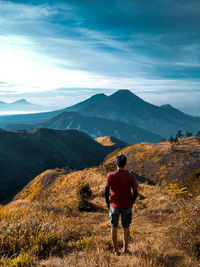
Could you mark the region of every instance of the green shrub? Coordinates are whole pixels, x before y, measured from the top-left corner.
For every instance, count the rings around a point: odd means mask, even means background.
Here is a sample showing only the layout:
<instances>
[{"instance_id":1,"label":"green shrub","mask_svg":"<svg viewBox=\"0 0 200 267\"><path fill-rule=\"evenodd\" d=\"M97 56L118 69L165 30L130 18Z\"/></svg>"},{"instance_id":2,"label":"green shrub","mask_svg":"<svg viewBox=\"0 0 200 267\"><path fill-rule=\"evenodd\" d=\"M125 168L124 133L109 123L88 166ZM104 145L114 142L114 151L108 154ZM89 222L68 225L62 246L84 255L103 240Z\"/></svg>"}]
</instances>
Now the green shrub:
<instances>
[{"instance_id":1,"label":"green shrub","mask_svg":"<svg viewBox=\"0 0 200 267\"><path fill-rule=\"evenodd\" d=\"M82 183L78 185L77 194L80 200L84 200L89 199L92 197L92 192L90 188L89 183Z\"/></svg>"},{"instance_id":2,"label":"green shrub","mask_svg":"<svg viewBox=\"0 0 200 267\"><path fill-rule=\"evenodd\" d=\"M36 243L32 249L33 254L39 257L40 258L44 258L50 255L62 255L62 253L65 248L65 246L64 241L53 235L50 235L45 238L46 239L40 240L37 244Z\"/></svg>"},{"instance_id":3,"label":"green shrub","mask_svg":"<svg viewBox=\"0 0 200 267\"><path fill-rule=\"evenodd\" d=\"M187 183L186 184L190 191L195 195L199 195L200 193L200 169L198 169L196 170L190 174L190 175L187 180Z\"/></svg>"},{"instance_id":4,"label":"green shrub","mask_svg":"<svg viewBox=\"0 0 200 267\"><path fill-rule=\"evenodd\" d=\"M114 163L104 163L104 164L99 166L98 169L103 175L106 175L108 173L116 170L116 164Z\"/></svg>"},{"instance_id":5,"label":"green shrub","mask_svg":"<svg viewBox=\"0 0 200 267\"><path fill-rule=\"evenodd\" d=\"M3 261L0 261L0 266L5 267L33 267L37 266L35 264L35 259L33 255L29 252L30 253L25 253L21 254L15 258L11 259L9 258Z\"/></svg>"},{"instance_id":6,"label":"green shrub","mask_svg":"<svg viewBox=\"0 0 200 267\"><path fill-rule=\"evenodd\" d=\"M79 211L83 211L92 212L97 210L97 206L90 202L88 200L92 198L92 192L90 188L89 183L80 183L78 186L77 193L79 202L78 205L78 209Z\"/></svg>"}]
</instances>

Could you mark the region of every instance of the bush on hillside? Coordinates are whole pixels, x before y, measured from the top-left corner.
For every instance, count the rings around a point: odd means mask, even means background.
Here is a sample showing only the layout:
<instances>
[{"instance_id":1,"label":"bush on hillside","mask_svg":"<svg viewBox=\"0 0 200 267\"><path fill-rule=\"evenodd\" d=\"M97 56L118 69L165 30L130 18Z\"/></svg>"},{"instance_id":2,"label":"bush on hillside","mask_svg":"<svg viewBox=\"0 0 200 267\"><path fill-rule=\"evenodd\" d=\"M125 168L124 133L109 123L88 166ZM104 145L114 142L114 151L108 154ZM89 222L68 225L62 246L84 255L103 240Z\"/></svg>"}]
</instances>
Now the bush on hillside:
<instances>
[{"instance_id":1,"label":"bush on hillside","mask_svg":"<svg viewBox=\"0 0 200 267\"><path fill-rule=\"evenodd\" d=\"M38 242L32 249L33 254L39 257L40 258L48 257L50 255L59 255L61 256L63 251L65 248L65 246L64 241L56 236L52 235L48 235L50 236L47 236L43 239Z\"/></svg>"},{"instance_id":2,"label":"bush on hillside","mask_svg":"<svg viewBox=\"0 0 200 267\"><path fill-rule=\"evenodd\" d=\"M190 174L190 175L187 180L187 183L186 184L190 191L195 195L200 195L200 169L198 169L196 170Z\"/></svg>"},{"instance_id":3,"label":"bush on hillside","mask_svg":"<svg viewBox=\"0 0 200 267\"><path fill-rule=\"evenodd\" d=\"M80 200L86 200L91 198L92 196L92 191L91 191L89 183L81 183L78 185L77 194Z\"/></svg>"},{"instance_id":4,"label":"bush on hillside","mask_svg":"<svg viewBox=\"0 0 200 267\"><path fill-rule=\"evenodd\" d=\"M103 175L107 175L107 173L111 172L116 170L116 164L111 162L109 163L105 163L99 166L98 169Z\"/></svg>"},{"instance_id":5,"label":"bush on hillside","mask_svg":"<svg viewBox=\"0 0 200 267\"><path fill-rule=\"evenodd\" d=\"M78 202L78 210L81 211L92 212L97 210L97 206L90 202L88 200L92 198L92 191L91 191L89 183L80 183L78 186L77 192L79 204Z\"/></svg>"},{"instance_id":6,"label":"bush on hillside","mask_svg":"<svg viewBox=\"0 0 200 267\"><path fill-rule=\"evenodd\" d=\"M0 266L3 267L35 267L36 265L36 259L32 252L26 252L28 253L23 253L19 255L15 258L11 259L9 258L5 260L0 260Z\"/></svg>"}]
</instances>

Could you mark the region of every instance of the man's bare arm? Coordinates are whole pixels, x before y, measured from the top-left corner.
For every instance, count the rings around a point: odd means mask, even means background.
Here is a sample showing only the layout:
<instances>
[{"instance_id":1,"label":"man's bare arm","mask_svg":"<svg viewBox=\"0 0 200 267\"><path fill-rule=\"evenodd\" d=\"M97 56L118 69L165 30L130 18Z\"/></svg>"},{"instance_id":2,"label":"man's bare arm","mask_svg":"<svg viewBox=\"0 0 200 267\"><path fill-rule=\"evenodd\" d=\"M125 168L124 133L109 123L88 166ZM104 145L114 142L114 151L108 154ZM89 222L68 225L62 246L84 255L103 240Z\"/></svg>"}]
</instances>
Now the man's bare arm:
<instances>
[{"instance_id":1,"label":"man's bare arm","mask_svg":"<svg viewBox=\"0 0 200 267\"><path fill-rule=\"evenodd\" d=\"M132 206L136 200L136 199L138 195L138 190L136 189L137 190L133 190L132 201Z\"/></svg>"},{"instance_id":2,"label":"man's bare arm","mask_svg":"<svg viewBox=\"0 0 200 267\"><path fill-rule=\"evenodd\" d=\"M104 193L106 202L108 209L110 209L110 204L109 195L110 195L109 191L109 187L105 187Z\"/></svg>"}]
</instances>

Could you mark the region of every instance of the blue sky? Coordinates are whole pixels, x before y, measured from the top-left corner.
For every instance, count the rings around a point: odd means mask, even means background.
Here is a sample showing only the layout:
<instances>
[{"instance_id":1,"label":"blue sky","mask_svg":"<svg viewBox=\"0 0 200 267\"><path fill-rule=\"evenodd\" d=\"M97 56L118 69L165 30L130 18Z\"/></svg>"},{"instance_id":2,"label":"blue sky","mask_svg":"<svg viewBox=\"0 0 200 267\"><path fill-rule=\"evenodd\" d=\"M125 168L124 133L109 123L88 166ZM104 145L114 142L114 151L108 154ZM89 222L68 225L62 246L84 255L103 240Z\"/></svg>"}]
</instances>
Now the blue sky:
<instances>
[{"instance_id":1,"label":"blue sky","mask_svg":"<svg viewBox=\"0 0 200 267\"><path fill-rule=\"evenodd\" d=\"M117 90L127 88L149 102L159 105L169 103L189 113L200 115L200 17L200 4L199 0L112 0L91 0L41 1L0 1L0 99L9 102L22 98L40 104L48 105L54 108L66 107L97 93L111 94Z\"/></svg>"}]
</instances>

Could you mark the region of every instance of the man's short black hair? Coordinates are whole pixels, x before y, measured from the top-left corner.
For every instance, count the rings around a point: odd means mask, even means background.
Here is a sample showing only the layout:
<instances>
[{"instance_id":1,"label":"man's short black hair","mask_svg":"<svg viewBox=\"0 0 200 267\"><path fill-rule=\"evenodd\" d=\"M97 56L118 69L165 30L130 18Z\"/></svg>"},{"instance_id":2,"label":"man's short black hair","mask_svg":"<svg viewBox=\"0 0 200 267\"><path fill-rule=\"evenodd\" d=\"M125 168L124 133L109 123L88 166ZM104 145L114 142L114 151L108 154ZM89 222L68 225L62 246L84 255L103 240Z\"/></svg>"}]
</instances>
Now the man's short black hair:
<instances>
[{"instance_id":1,"label":"man's short black hair","mask_svg":"<svg viewBox=\"0 0 200 267\"><path fill-rule=\"evenodd\" d=\"M122 154L116 157L116 162L118 167L124 167L126 165L127 159L125 155Z\"/></svg>"}]
</instances>

